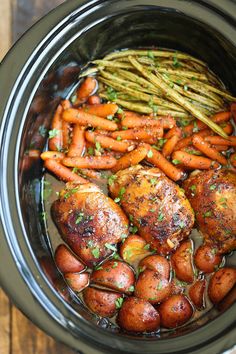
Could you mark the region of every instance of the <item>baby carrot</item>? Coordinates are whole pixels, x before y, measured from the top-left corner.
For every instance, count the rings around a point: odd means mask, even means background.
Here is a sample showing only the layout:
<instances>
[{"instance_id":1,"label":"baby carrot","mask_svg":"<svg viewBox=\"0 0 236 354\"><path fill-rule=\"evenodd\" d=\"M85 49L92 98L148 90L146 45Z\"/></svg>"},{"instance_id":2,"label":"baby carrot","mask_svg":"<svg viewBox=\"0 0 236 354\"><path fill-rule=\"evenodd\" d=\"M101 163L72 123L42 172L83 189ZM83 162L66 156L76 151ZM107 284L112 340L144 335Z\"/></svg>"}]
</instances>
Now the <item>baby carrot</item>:
<instances>
[{"instance_id":1,"label":"baby carrot","mask_svg":"<svg viewBox=\"0 0 236 354\"><path fill-rule=\"evenodd\" d=\"M113 116L117 111L118 110L118 106L116 104L112 103L104 103L106 104L102 104L86 105L81 108L84 112L101 117L105 118L111 116Z\"/></svg>"},{"instance_id":2,"label":"baby carrot","mask_svg":"<svg viewBox=\"0 0 236 354\"><path fill-rule=\"evenodd\" d=\"M232 166L236 168L236 153L233 153L230 157L230 162Z\"/></svg>"},{"instance_id":3,"label":"baby carrot","mask_svg":"<svg viewBox=\"0 0 236 354\"><path fill-rule=\"evenodd\" d=\"M93 115L87 113L80 109L77 109L71 108L69 109L64 111L62 116L65 121L72 123L83 125L85 126L100 127L101 129L113 131L117 129L118 127L116 123L100 117Z\"/></svg>"},{"instance_id":4,"label":"baby carrot","mask_svg":"<svg viewBox=\"0 0 236 354\"><path fill-rule=\"evenodd\" d=\"M172 137L167 140L163 147L162 152L163 156L165 157L169 157L172 153L174 150L177 143L180 139L178 135L173 135Z\"/></svg>"},{"instance_id":5,"label":"baby carrot","mask_svg":"<svg viewBox=\"0 0 236 354\"><path fill-rule=\"evenodd\" d=\"M175 120L172 117L168 116L164 117L160 117L156 119L151 119L150 117L146 116L136 116L127 115L121 122L122 126L129 128L138 128L147 126L148 127L158 126L159 127L163 127L163 129L169 129L175 126L176 124Z\"/></svg>"},{"instance_id":6,"label":"baby carrot","mask_svg":"<svg viewBox=\"0 0 236 354\"><path fill-rule=\"evenodd\" d=\"M71 102L68 100L62 100L61 103L60 103L64 111L65 110L71 108Z\"/></svg>"},{"instance_id":7,"label":"baby carrot","mask_svg":"<svg viewBox=\"0 0 236 354\"><path fill-rule=\"evenodd\" d=\"M40 155L40 156L42 160L52 159L60 161L61 160L65 157L65 154L61 152L53 151L46 151L44 152Z\"/></svg>"},{"instance_id":8,"label":"baby carrot","mask_svg":"<svg viewBox=\"0 0 236 354\"><path fill-rule=\"evenodd\" d=\"M211 160L211 159L204 157L194 155L187 153L183 151L175 151L172 155L172 157L173 161L177 162L181 165L191 169L205 169L216 168L219 166L217 162Z\"/></svg>"},{"instance_id":9,"label":"baby carrot","mask_svg":"<svg viewBox=\"0 0 236 354\"><path fill-rule=\"evenodd\" d=\"M68 150L67 156L70 157L78 157L82 156L82 154L85 148L85 136L84 132L85 128L77 124L76 124L73 129L72 136L72 140Z\"/></svg>"},{"instance_id":10,"label":"baby carrot","mask_svg":"<svg viewBox=\"0 0 236 354\"><path fill-rule=\"evenodd\" d=\"M159 168L171 179L175 181L176 181L182 178L183 176L183 172L179 169L177 168L170 162L158 151L152 148L150 145L146 144L144 145L147 147L148 151L151 151L151 154L149 153L146 158L147 161L151 163L155 166Z\"/></svg>"},{"instance_id":11,"label":"baby carrot","mask_svg":"<svg viewBox=\"0 0 236 354\"><path fill-rule=\"evenodd\" d=\"M110 156L87 156L85 157L68 157L64 158L62 162L66 166L70 167L94 169L109 169L113 168L116 164L117 160L114 157Z\"/></svg>"},{"instance_id":12,"label":"baby carrot","mask_svg":"<svg viewBox=\"0 0 236 354\"><path fill-rule=\"evenodd\" d=\"M183 130L186 135L191 135L196 129L196 132L200 130L208 128L207 127L207 125L202 122L198 120L199 121L195 121L187 126L183 128ZM220 123L225 122L229 120L231 116L231 113L227 111L228 112L220 112L212 116L211 119L214 123Z\"/></svg>"},{"instance_id":13,"label":"baby carrot","mask_svg":"<svg viewBox=\"0 0 236 354\"><path fill-rule=\"evenodd\" d=\"M147 127L141 128L137 128L119 131L114 132L110 135L115 139L130 140L137 140L146 141L144 142L151 141L154 145L155 141L157 138L161 138L163 135L163 129L164 128L156 126L158 127L152 127L152 129Z\"/></svg>"},{"instance_id":14,"label":"baby carrot","mask_svg":"<svg viewBox=\"0 0 236 354\"><path fill-rule=\"evenodd\" d=\"M118 172L116 171L122 170L131 166L136 165L142 161L146 156L148 152L147 147L142 145L139 145L136 149L128 153L123 156L118 160L117 159L117 163L115 166L112 170L114 172Z\"/></svg>"},{"instance_id":15,"label":"baby carrot","mask_svg":"<svg viewBox=\"0 0 236 354\"><path fill-rule=\"evenodd\" d=\"M227 135L231 135L232 134L234 129L233 125L229 122L226 122L222 124L221 127Z\"/></svg>"},{"instance_id":16,"label":"baby carrot","mask_svg":"<svg viewBox=\"0 0 236 354\"><path fill-rule=\"evenodd\" d=\"M180 128L178 127L174 127L170 129L164 136L165 139L168 139L175 135L179 137L183 136L182 135L182 132Z\"/></svg>"},{"instance_id":17,"label":"baby carrot","mask_svg":"<svg viewBox=\"0 0 236 354\"><path fill-rule=\"evenodd\" d=\"M70 124L67 122L63 120L62 121L62 141L63 149L66 150L68 149L70 137ZM63 109L63 111L67 109L71 108L71 102L68 100L64 100L60 103Z\"/></svg>"},{"instance_id":18,"label":"baby carrot","mask_svg":"<svg viewBox=\"0 0 236 354\"><path fill-rule=\"evenodd\" d=\"M88 101L87 99L88 104L93 105L102 103L101 102L101 101L100 97L96 95L91 95L93 96L89 96Z\"/></svg>"},{"instance_id":19,"label":"baby carrot","mask_svg":"<svg viewBox=\"0 0 236 354\"><path fill-rule=\"evenodd\" d=\"M87 77L79 87L77 90L76 95L76 99L74 103L73 101L73 105L76 106L86 101L91 94L93 93L97 86L97 82L95 78L93 77Z\"/></svg>"},{"instance_id":20,"label":"baby carrot","mask_svg":"<svg viewBox=\"0 0 236 354\"><path fill-rule=\"evenodd\" d=\"M191 136L189 136L178 141L174 149L175 151L180 150L186 147L191 145L192 144L192 140L195 135L200 135L198 136L204 137L209 135L213 132L209 129L207 128L200 131L196 134L194 134Z\"/></svg>"},{"instance_id":21,"label":"baby carrot","mask_svg":"<svg viewBox=\"0 0 236 354\"><path fill-rule=\"evenodd\" d=\"M51 130L49 132L49 150L58 151L60 151L61 150L63 146L62 131L62 122L61 115L63 110L61 105L58 105L58 106L54 115L51 126Z\"/></svg>"},{"instance_id":22,"label":"baby carrot","mask_svg":"<svg viewBox=\"0 0 236 354\"><path fill-rule=\"evenodd\" d=\"M193 138L192 141L194 146L201 151L205 155L213 160L217 161L221 164L223 165L227 165L227 161L225 157L218 151L212 147L209 143L204 140L204 138L196 134Z\"/></svg>"},{"instance_id":23,"label":"baby carrot","mask_svg":"<svg viewBox=\"0 0 236 354\"><path fill-rule=\"evenodd\" d=\"M232 146L236 146L236 136L232 136L227 138L227 139L217 136L208 136L204 138L206 141L213 145L223 145Z\"/></svg>"},{"instance_id":24,"label":"baby carrot","mask_svg":"<svg viewBox=\"0 0 236 354\"><path fill-rule=\"evenodd\" d=\"M234 121L236 124L236 103L232 103L231 106L231 114Z\"/></svg>"},{"instance_id":25,"label":"baby carrot","mask_svg":"<svg viewBox=\"0 0 236 354\"><path fill-rule=\"evenodd\" d=\"M104 136L90 131L86 131L85 136L87 141L96 144L96 142L100 144L102 146L101 147L110 149L115 151L124 152L128 151L129 147L131 146L130 143L123 141L118 141L110 137Z\"/></svg>"},{"instance_id":26,"label":"baby carrot","mask_svg":"<svg viewBox=\"0 0 236 354\"><path fill-rule=\"evenodd\" d=\"M212 147L218 151L227 151L229 147L225 145L212 145Z\"/></svg>"},{"instance_id":27,"label":"baby carrot","mask_svg":"<svg viewBox=\"0 0 236 354\"><path fill-rule=\"evenodd\" d=\"M45 168L46 168L53 173L60 179L66 182L77 182L82 184L87 183L88 183L88 181L81 177L75 173L74 173L68 168L64 166L58 161L54 159L46 159L44 163Z\"/></svg>"}]
</instances>

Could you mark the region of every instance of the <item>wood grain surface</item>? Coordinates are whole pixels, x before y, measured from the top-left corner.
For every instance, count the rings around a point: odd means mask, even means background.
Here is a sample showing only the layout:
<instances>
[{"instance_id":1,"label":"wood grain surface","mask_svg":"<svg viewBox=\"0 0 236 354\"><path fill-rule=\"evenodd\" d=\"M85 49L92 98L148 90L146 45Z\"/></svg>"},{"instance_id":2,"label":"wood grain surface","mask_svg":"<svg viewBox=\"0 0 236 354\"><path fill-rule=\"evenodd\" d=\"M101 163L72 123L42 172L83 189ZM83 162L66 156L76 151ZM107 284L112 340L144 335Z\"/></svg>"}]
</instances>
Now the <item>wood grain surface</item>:
<instances>
[{"instance_id":1,"label":"wood grain surface","mask_svg":"<svg viewBox=\"0 0 236 354\"><path fill-rule=\"evenodd\" d=\"M8 298L0 288L0 354L75 354L76 352L57 342L45 334L30 321L12 304ZM0 62L11 46L27 29L41 17L52 9L63 2L65 0L0 0L0 11L1 15L0 28Z\"/></svg>"}]
</instances>

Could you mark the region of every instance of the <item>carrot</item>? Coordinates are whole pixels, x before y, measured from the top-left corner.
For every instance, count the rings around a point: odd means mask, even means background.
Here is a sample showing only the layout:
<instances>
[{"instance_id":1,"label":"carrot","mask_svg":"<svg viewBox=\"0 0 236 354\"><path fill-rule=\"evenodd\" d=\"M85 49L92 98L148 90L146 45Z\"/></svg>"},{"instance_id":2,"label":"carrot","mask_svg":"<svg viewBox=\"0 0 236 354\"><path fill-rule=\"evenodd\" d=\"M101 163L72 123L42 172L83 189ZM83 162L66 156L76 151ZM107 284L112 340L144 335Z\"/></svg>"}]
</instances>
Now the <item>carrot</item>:
<instances>
[{"instance_id":1,"label":"carrot","mask_svg":"<svg viewBox=\"0 0 236 354\"><path fill-rule=\"evenodd\" d=\"M82 184L87 183L89 182L75 173L74 173L68 168L64 166L58 161L54 159L46 159L44 163L45 168L46 168L53 173L60 179L66 182L77 182Z\"/></svg>"},{"instance_id":2,"label":"carrot","mask_svg":"<svg viewBox=\"0 0 236 354\"><path fill-rule=\"evenodd\" d=\"M102 146L100 147L106 148L117 151L121 152L125 152L128 151L130 146L131 146L130 143L122 141L118 141L110 137L104 136L94 132L88 131L86 131L85 136L87 141L88 141L95 144L98 143Z\"/></svg>"},{"instance_id":3,"label":"carrot","mask_svg":"<svg viewBox=\"0 0 236 354\"><path fill-rule=\"evenodd\" d=\"M183 151L188 153L192 155L194 155L201 156L202 154L202 152L197 149L193 146L192 145L187 147L186 147L178 151Z\"/></svg>"},{"instance_id":4,"label":"carrot","mask_svg":"<svg viewBox=\"0 0 236 354\"><path fill-rule=\"evenodd\" d=\"M208 136L204 138L206 141L213 145L223 145L232 146L236 146L236 136L232 136L227 138L227 139L217 136Z\"/></svg>"},{"instance_id":5,"label":"carrot","mask_svg":"<svg viewBox=\"0 0 236 354\"><path fill-rule=\"evenodd\" d=\"M205 169L216 168L219 166L217 162L211 160L211 159L204 157L194 155L181 151L175 151L172 155L172 159L177 163L191 169Z\"/></svg>"},{"instance_id":6,"label":"carrot","mask_svg":"<svg viewBox=\"0 0 236 354\"><path fill-rule=\"evenodd\" d=\"M179 137L183 136L182 135L182 132L180 128L178 127L174 127L170 129L164 136L165 139L173 138L171 137L175 135Z\"/></svg>"},{"instance_id":7,"label":"carrot","mask_svg":"<svg viewBox=\"0 0 236 354\"><path fill-rule=\"evenodd\" d=\"M87 77L79 87L77 90L76 95L76 99L74 103L73 101L73 105L76 106L86 101L91 94L93 93L97 86L97 82L95 78L93 77Z\"/></svg>"},{"instance_id":8,"label":"carrot","mask_svg":"<svg viewBox=\"0 0 236 354\"><path fill-rule=\"evenodd\" d=\"M101 181L105 179L100 172L90 169L79 169L79 172L81 175L91 179L94 179L98 181Z\"/></svg>"},{"instance_id":9,"label":"carrot","mask_svg":"<svg viewBox=\"0 0 236 354\"><path fill-rule=\"evenodd\" d=\"M163 129L169 129L175 126L176 124L175 120L172 117L168 116L164 117L160 117L157 119L151 119L151 117L147 116L139 116L136 114L133 115L129 114L121 121L122 126L129 128L139 128L147 126L148 127L163 127Z\"/></svg>"},{"instance_id":10,"label":"carrot","mask_svg":"<svg viewBox=\"0 0 236 354\"><path fill-rule=\"evenodd\" d=\"M231 114L234 121L236 124L236 103L232 103L231 106Z\"/></svg>"},{"instance_id":11,"label":"carrot","mask_svg":"<svg viewBox=\"0 0 236 354\"><path fill-rule=\"evenodd\" d=\"M101 101L100 97L96 95L91 95L93 96L89 96L87 101L88 103L88 104L92 105L96 104L100 104L101 102Z\"/></svg>"},{"instance_id":12,"label":"carrot","mask_svg":"<svg viewBox=\"0 0 236 354\"><path fill-rule=\"evenodd\" d=\"M101 129L113 131L117 129L118 127L116 123L112 121L89 114L80 109L77 109L71 108L69 109L64 111L62 116L65 121L72 123L83 125L85 126L100 127Z\"/></svg>"},{"instance_id":13,"label":"carrot","mask_svg":"<svg viewBox=\"0 0 236 354\"><path fill-rule=\"evenodd\" d=\"M84 133L85 127L79 126L81 125L76 124L73 129L72 136L72 140L68 150L67 156L70 157L78 157L82 156L83 152L85 148L85 135Z\"/></svg>"},{"instance_id":14,"label":"carrot","mask_svg":"<svg viewBox=\"0 0 236 354\"><path fill-rule=\"evenodd\" d=\"M191 135L196 129L196 132L200 130L208 128L207 127L207 125L202 122L198 120L199 121L195 121L187 126L183 128L183 130L186 135ZM228 112L220 112L212 116L211 119L214 123L220 123L225 122L229 120L231 116L231 113L227 111Z\"/></svg>"},{"instance_id":15,"label":"carrot","mask_svg":"<svg viewBox=\"0 0 236 354\"><path fill-rule=\"evenodd\" d=\"M49 132L49 150L58 151L60 151L61 150L63 146L62 131L62 121L61 117L62 113L63 110L61 105L58 105L58 106L54 115L51 126L51 130ZM50 136L51 133L51 138Z\"/></svg>"},{"instance_id":16,"label":"carrot","mask_svg":"<svg viewBox=\"0 0 236 354\"><path fill-rule=\"evenodd\" d=\"M172 137L167 140L163 147L162 152L163 156L165 157L169 157L172 153L174 150L176 145L180 139L178 135L173 135Z\"/></svg>"},{"instance_id":17,"label":"carrot","mask_svg":"<svg viewBox=\"0 0 236 354\"><path fill-rule=\"evenodd\" d=\"M61 160L65 157L65 154L61 152L51 151L46 151L44 152L40 155L40 156L42 160L52 159L60 161Z\"/></svg>"},{"instance_id":18,"label":"carrot","mask_svg":"<svg viewBox=\"0 0 236 354\"><path fill-rule=\"evenodd\" d=\"M70 128L70 123L66 122L67 121L62 120L62 138L63 146L63 150L67 150L69 145L70 139L70 132L71 126Z\"/></svg>"},{"instance_id":19,"label":"carrot","mask_svg":"<svg viewBox=\"0 0 236 354\"><path fill-rule=\"evenodd\" d=\"M61 103L60 103L64 111L65 110L71 108L71 102L68 100L62 100Z\"/></svg>"},{"instance_id":20,"label":"carrot","mask_svg":"<svg viewBox=\"0 0 236 354\"><path fill-rule=\"evenodd\" d=\"M175 181L176 181L182 178L183 176L183 172L179 169L177 168L170 162L158 151L152 148L150 145L146 144L144 145L147 147L148 151L151 151L151 155L153 156L150 156L150 153L146 158L146 160L151 163L155 166L159 168L170 178Z\"/></svg>"},{"instance_id":21,"label":"carrot","mask_svg":"<svg viewBox=\"0 0 236 354\"><path fill-rule=\"evenodd\" d=\"M212 145L212 147L218 151L227 151L229 147L225 145Z\"/></svg>"},{"instance_id":22,"label":"carrot","mask_svg":"<svg viewBox=\"0 0 236 354\"><path fill-rule=\"evenodd\" d=\"M201 151L202 151L202 153L213 160L217 161L221 164L223 165L227 165L227 161L225 157L219 152L215 149L207 142L204 139L204 138L198 135L195 135L192 140L194 146Z\"/></svg>"},{"instance_id":23,"label":"carrot","mask_svg":"<svg viewBox=\"0 0 236 354\"><path fill-rule=\"evenodd\" d=\"M105 118L111 116L113 116L117 111L119 107L116 104L112 103L104 103L106 104L102 104L86 105L81 108L84 112L101 117Z\"/></svg>"},{"instance_id":24,"label":"carrot","mask_svg":"<svg viewBox=\"0 0 236 354\"><path fill-rule=\"evenodd\" d=\"M230 157L230 162L232 166L236 168L236 153L233 153Z\"/></svg>"},{"instance_id":25,"label":"carrot","mask_svg":"<svg viewBox=\"0 0 236 354\"><path fill-rule=\"evenodd\" d=\"M109 169L113 168L116 164L117 160L114 157L110 156L88 156L84 157L65 157L62 162L66 166L70 167L94 169Z\"/></svg>"},{"instance_id":26,"label":"carrot","mask_svg":"<svg viewBox=\"0 0 236 354\"><path fill-rule=\"evenodd\" d=\"M209 135L213 132L211 130L207 128L200 131L198 133L191 136L189 136L178 141L174 149L174 151L180 150L186 147L191 145L192 144L192 140L195 135L200 135L198 136L204 137Z\"/></svg>"},{"instance_id":27,"label":"carrot","mask_svg":"<svg viewBox=\"0 0 236 354\"><path fill-rule=\"evenodd\" d=\"M225 122L227 123L222 124L221 127L227 135L231 135L232 134L234 129L233 125L229 122Z\"/></svg>"},{"instance_id":28,"label":"carrot","mask_svg":"<svg viewBox=\"0 0 236 354\"><path fill-rule=\"evenodd\" d=\"M114 132L110 135L115 139L130 140L135 140L148 142L150 141L152 145L153 144L155 143L157 138L161 138L163 135L163 128L161 127L154 127L150 128L144 127L146 128L137 128L119 131Z\"/></svg>"},{"instance_id":29,"label":"carrot","mask_svg":"<svg viewBox=\"0 0 236 354\"><path fill-rule=\"evenodd\" d=\"M146 156L148 152L147 147L142 145L139 145L136 149L131 152L128 153L121 157L117 162L117 163L113 169L112 168L113 172L118 172L116 171L122 170L131 166L136 165L142 161Z\"/></svg>"}]
</instances>

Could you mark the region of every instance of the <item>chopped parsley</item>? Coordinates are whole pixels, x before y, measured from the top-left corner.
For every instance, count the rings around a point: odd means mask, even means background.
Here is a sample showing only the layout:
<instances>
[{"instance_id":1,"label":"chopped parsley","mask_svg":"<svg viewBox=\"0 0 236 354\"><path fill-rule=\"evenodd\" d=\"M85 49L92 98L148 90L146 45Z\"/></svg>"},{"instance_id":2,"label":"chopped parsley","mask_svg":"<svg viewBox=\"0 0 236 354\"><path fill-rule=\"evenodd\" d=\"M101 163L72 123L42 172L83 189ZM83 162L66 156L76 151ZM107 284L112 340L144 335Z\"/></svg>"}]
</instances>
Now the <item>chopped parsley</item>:
<instances>
[{"instance_id":1,"label":"chopped parsley","mask_svg":"<svg viewBox=\"0 0 236 354\"><path fill-rule=\"evenodd\" d=\"M100 251L98 247L97 247L93 249L92 248L91 252L94 257L94 258L98 259L100 256Z\"/></svg>"},{"instance_id":2,"label":"chopped parsley","mask_svg":"<svg viewBox=\"0 0 236 354\"><path fill-rule=\"evenodd\" d=\"M129 287L128 290L128 291L133 292L134 290L134 286L133 285Z\"/></svg>"},{"instance_id":3,"label":"chopped parsley","mask_svg":"<svg viewBox=\"0 0 236 354\"><path fill-rule=\"evenodd\" d=\"M147 157L150 158L154 157L153 156L153 154L152 150L149 150L147 153Z\"/></svg>"},{"instance_id":4,"label":"chopped parsley","mask_svg":"<svg viewBox=\"0 0 236 354\"><path fill-rule=\"evenodd\" d=\"M109 243L105 243L105 247L108 249L116 252L117 250L117 248L113 245Z\"/></svg>"},{"instance_id":5,"label":"chopped parsley","mask_svg":"<svg viewBox=\"0 0 236 354\"><path fill-rule=\"evenodd\" d=\"M107 90L107 94L108 100L113 101L115 101L117 98L117 93L112 87L108 87Z\"/></svg>"},{"instance_id":6,"label":"chopped parsley","mask_svg":"<svg viewBox=\"0 0 236 354\"><path fill-rule=\"evenodd\" d=\"M121 136L117 136L116 140L119 141L123 140L122 139Z\"/></svg>"},{"instance_id":7,"label":"chopped parsley","mask_svg":"<svg viewBox=\"0 0 236 354\"><path fill-rule=\"evenodd\" d=\"M84 217L84 213L82 212L81 211L76 219L75 224L79 224L83 219Z\"/></svg>"},{"instance_id":8,"label":"chopped parsley","mask_svg":"<svg viewBox=\"0 0 236 354\"><path fill-rule=\"evenodd\" d=\"M53 129L49 131L49 139L56 137L59 133L59 130L57 129Z\"/></svg>"},{"instance_id":9,"label":"chopped parsley","mask_svg":"<svg viewBox=\"0 0 236 354\"><path fill-rule=\"evenodd\" d=\"M217 186L214 184L213 183L210 187L211 192L212 191L215 190Z\"/></svg>"},{"instance_id":10,"label":"chopped parsley","mask_svg":"<svg viewBox=\"0 0 236 354\"><path fill-rule=\"evenodd\" d=\"M65 193L63 197L65 198L63 199L66 199L70 197L72 195L76 193L79 189L79 187L74 187L76 188L69 189L68 192Z\"/></svg>"},{"instance_id":11,"label":"chopped parsley","mask_svg":"<svg viewBox=\"0 0 236 354\"><path fill-rule=\"evenodd\" d=\"M158 221L163 221L164 217L164 214L160 212L158 216L158 220L157 218Z\"/></svg>"},{"instance_id":12,"label":"chopped parsley","mask_svg":"<svg viewBox=\"0 0 236 354\"><path fill-rule=\"evenodd\" d=\"M111 175L108 179L108 185L111 186L117 178L117 176L115 175Z\"/></svg>"},{"instance_id":13,"label":"chopped parsley","mask_svg":"<svg viewBox=\"0 0 236 354\"><path fill-rule=\"evenodd\" d=\"M173 162L172 163L175 165L177 165L181 163L179 160L175 159L171 161Z\"/></svg>"},{"instance_id":14,"label":"chopped parsley","mask_svg":"<svg viewBox=\"0 0 236 354\"><path fill-rule=\"evenodd\" d=\"M212 216L212 212L210 211L208 211L204 213L203 216L205 218L211 217Z\"/></svg>"},{"instance_id":15,"label":"chopped parsley","mask_svg":"<svg viewBox=\"0 0 236 354\"><path fill-rule=\"evenodd\" d=\"M116 307L116 309L120 309L122 306L124 300L121 296L120 298L116 299L115 303Z\"/></svg>"},{"instance_id":16,"label":"chopped parsley","mask_svg":"<svg viewBox=\"0 0 236 354\"><path fill-rule=\"evenodd\" d=\"M88 150L87 151L90 156L93 156L94 154L94 148L92 147L88 147Z\"/></svg>"},{"instance_id":17,"label":"chopped parsley","mask_svg":"<svg viewBox=\"0 0 236 354\"><path fill-rule=\"evenodd\" d=\"M138 230L139 229L135 226L131 226L129 229L129 231L133 234L135 234Z\"/></svg>"},{"instance_id":18,"label":"chopped parsley","mask_svg":"<svg viewBox=\"0 0 236 354\"><path fill-rule=\"evenodd\" d=\"M155 58L153 52L152 51L148 51L147 54L148 58L153 59Z\"/></svg>"}]
</instances>

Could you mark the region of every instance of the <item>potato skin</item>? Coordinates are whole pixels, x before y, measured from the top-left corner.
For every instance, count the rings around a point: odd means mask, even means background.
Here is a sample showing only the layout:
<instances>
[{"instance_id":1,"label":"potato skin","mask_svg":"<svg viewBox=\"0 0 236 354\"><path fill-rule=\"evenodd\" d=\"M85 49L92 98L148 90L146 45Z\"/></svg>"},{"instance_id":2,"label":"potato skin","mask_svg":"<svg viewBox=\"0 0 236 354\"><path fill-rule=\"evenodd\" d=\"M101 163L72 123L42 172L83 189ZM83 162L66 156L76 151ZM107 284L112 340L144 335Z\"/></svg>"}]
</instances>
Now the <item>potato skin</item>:
<instances>
[{"instance_id":1,"label":"potato skin","mask_svg":"<svg viewBox=\"0 0 236 354\"><path fill-rule=\"evenodd\" d=\"M147 242L141 236L135 235L129 235L124 241L120 248L120 255L123 260L133 266L134 266L143 258L150 254L148 250L144 248L147 244Z\"/></svg>"},{"instance_id":2,"label":"potato skin","mask_svg":"<svg viewBox=\"0 0 236 354\"><path fill-rule=\"evenodd\" d=\"M150 332L157 331L160 326L160 318L159 314L155 308L148 302L142 299L134 297L130 297L125 299L121 308L118 314L117 321L120 327L125 330L130 332Z\"/></svg>"},{"instance_id":3,"label":"potato skin","mask_svg":"<svg viewBox=\"0 0 236 354\"><path fill-rule=\"evenodd\" d=\"M210 246L210 245L204 244L206 245L201 245L197 250L194 256L194 261L197 268L206 273L210 273L214 272L216 267L219 266L222 260L222 256L221 255L217 253L217 249Z\"/></svg>"},{"instance_id":4,"label":"potato skin","mask_svg":"<svg viewBox=\"0 0 236 354\"><path fill-rule=\"evenodd\" d=\"M234 286L236 282L236 268L226 267L220 269L212 275L211 279L210 280L208 288L208 293L209 297L213 304L216 304L220 302L229 292Z\"/></svg>"},{"instance_id":5,"label":"potato skin","mask_svg":"<svg viewBox=\"0 0 236 354\"><path fill-rule=\"evenodd\" d=\"M121 294L117 293L94 288L90 287L87 287L83 292L83 298L85 303L90 310L96 314L102 317L110 317L114 316L117 310L116 303L117 298L121 298Z\"/></svg>"},{"instance_id":6,"label":"potato skin","mask_svg":"<svg viewBox=\"0 0 236 354\"><path fill-rule=\"evenodd\" d=\"M76 272L74 273L80 272L85 269L85 267L83 263L74 255L73 254L66 245L62 244L60 244L57 248L55 252L55 262L59 270L63 273L72 272Z\"/></svg>"},{"instance_id":7,"label":"potato skin","mask_svg":"<svg viewBox=\"0 0 236 354\"><path fill-rule=\"evenodd\" d=\"M133 290L130 290L133 288L135 281L135 276L133 271L129 265L121 261L112 260L108 260L101 265L101 267L93 272L90 277L91 283L103 286L116 291L124 293L130 295Z\"/></svg>"},{"instance_id":8,"label":"potato skin","mask_svg":"<svg viewBox=\"0 0 236 354\"><path fill-rule=\"evenodd\" d=\"M170 295L171 291L171 285L168 280L164 278L160 278L157 272L154 271L149 269L147 269L140 273L140 274L136 283L135 290L135 296L143 299L150 302L150 303L155 304L160 302L167 298Z\"/></svg>"},{"instance_id":9,"label":"potato skin","mask_svg":"<svg viewBox=\"0 0 236 354\"><path fill-rule=\"evenodd\" d=\"M89 273L85 272L83 273L68 273L64 274L65 279L68 284L70 287L74 292L78 292L82 291L85 287L89 285Z\"/></svg>"},{"instance_id":10,"label":"potato skin","mask_svg":"<svg viewBox=\"0 0 236 354\"><path fill-rule=\"evenodd\" d=\"M206 285L206 280L204 279L198 279L189 289L189 296L192 302L197 309L199 309L199 310L204 308L204 292Z\"/></svg>"},{"instance_id":11,"label":"potato skin","mask_svg":"<svg viewBox=\"0 0 236 354\"><path fill-rule=\"evenodd\" d=\"M171 257L171 263L174 270L177 278L182 281L186 282L191 283L194 281L194 273L192 261L192 257L193 249L192 242L193 241L189 240L188 241L184 241Z\"/></svg>"},{"instance_id":12,"label":"potato skin","mask_svg":"<svg viewBox=\"0 0 236 354\"><path fill-rule=\"evenodd\" d=\"M150 269L154 271L158 274L161 279L164 279L169 280L170 274L170 265L167 259L162 256L158 255L150 255L145 258L139 263L139 267L141 270Z\"/></svg>"},{"instance_id":13,"label":"potato skin","mask_svg":"<svg viewBox=\"0 0 236 354\"><path fill-rule=\"evenodd\" d=\"M161 325L166 328L175 328L184 324L191 318L193 313L193 309L190 303L187 298L183 295L179 294L180 295L173 295L166 300L158 307L158 311L160 315L161 321Z\"/></svg>"}]
</instances>

